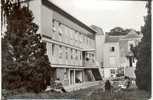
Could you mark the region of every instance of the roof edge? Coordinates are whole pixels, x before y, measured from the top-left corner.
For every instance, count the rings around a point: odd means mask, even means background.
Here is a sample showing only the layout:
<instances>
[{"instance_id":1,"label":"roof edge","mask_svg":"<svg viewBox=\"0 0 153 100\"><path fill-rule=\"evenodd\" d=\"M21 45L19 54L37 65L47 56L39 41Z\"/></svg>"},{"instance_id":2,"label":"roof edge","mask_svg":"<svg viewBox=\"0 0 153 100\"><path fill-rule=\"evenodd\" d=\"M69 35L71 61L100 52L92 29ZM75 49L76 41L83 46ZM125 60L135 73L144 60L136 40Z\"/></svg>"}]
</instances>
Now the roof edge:
<instances>
[{"instance_id":1,"label":"roof edge","mask_svg":"<svg viewBox=\"0 0 153 100\"><path fill-rule=\"evenodd\" d=\"M51 9L55 10L67 18L68 18L73 22L79 25L80 26L84 27L86 29L91 32L96 34L96 31L90 28L89 26L85 25L85 24L74 17L66 12L62 9L50 1L48 0L41 0L43 5L44 5L50 8Z\"/></svg>"}]
</instances>

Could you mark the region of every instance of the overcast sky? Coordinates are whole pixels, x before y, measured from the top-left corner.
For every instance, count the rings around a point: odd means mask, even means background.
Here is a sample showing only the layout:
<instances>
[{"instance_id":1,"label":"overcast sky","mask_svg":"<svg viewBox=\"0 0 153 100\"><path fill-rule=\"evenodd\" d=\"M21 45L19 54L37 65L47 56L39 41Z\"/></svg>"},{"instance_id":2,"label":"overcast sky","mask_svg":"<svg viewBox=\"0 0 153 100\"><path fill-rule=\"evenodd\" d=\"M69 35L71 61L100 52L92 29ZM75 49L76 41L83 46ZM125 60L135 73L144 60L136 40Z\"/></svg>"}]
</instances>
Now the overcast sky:
<instances>
[{"instance_id":1,"label":"overcast sky","mask_svg":"<svg viewBox=\"0 0 153 100\"><path fill-rule=\"evenodd\" d=\"M147 15L146 14L146 10L145 6L146 2L142 1L117 1L91 0L49 0L51 1L64 10L87 25L89 26L94 24L100 27L105 31L103 32L107 32L111 29L117 26L119 26L125 28L131 28L135 29L139 31L141 26L144 25L144 21L143 16Z\"/></svg>"}]
</instances>

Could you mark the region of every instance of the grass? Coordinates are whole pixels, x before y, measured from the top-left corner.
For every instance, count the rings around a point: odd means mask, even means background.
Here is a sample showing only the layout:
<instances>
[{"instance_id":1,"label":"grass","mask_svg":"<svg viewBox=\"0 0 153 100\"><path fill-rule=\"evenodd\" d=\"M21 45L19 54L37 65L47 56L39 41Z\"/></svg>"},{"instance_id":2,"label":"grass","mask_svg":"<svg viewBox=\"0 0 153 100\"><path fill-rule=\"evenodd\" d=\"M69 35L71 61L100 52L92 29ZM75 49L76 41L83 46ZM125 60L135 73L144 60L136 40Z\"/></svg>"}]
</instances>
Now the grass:
<instances>
[{"instance_id":1,"label":"grass","mask_svg":"<svg viewBox=\"0 0 153 100\"><path fill-rule=\"evenodd\" d=\"M95 92L91 95L92 96L88 98L91 98L87 100L148 100L149 96L149 93L146 92L141 90L135 89L129 89L129 90L116 92L112 92L111 94L106 93L101 90L99 90Z\"/></svg>"},{"instance_id":2,"label":"grass","mask_svg":"<svg viewBox=\"0 0 153 100\"><path fill-rule=\"evenodd\" d=\"M110 95L104 92L101 86L94 86L96 87L92 87L85 89L84 89L77 91L66 93L49 92L44 92L36 94L37 93L26 93L12 94L2 95L6 97L5 98L22 99L24 98L29 99L27 98L32 99L30 98L37 99L74 99L91 100L148 100L149 96L149 93L145 92L146 91L139 90L135 88L132 88L127 90L115 92L111 92L113 93Z\"/></svg>"}]
</instances>

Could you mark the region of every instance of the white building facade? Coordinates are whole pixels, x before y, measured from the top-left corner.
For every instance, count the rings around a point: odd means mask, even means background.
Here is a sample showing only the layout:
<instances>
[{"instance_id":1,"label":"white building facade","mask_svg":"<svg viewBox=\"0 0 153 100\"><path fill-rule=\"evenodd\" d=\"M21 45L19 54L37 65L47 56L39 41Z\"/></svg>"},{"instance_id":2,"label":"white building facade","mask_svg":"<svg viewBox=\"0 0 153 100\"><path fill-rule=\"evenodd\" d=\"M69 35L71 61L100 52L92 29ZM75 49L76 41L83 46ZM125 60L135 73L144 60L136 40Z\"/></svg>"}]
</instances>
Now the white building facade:
<instances>
[{"instance_id":1,"label":"white building facade","mask_svg":"<svg viewBox=\"0 0 153 100\"><path fill-rule=\"evenodd\" d=\"M141 40L142 36L138 34L135 30L131 30L127 35L117 36L106 35L105 37L104 54L104 78L112 78L124 76L127 76L131 78L135 78L135 73L136 63L137 61L135 57L134 59L134 55L132 51L131 52L131 48L137 46L138 44Z\"/></svg>"},{"instance_id":2,"label":"white building facade","mask_svg":"<svg viewBox=\"0 0 153 100\"><path fill-rule=\"evenodd\" d=\"M112 77L116 77L117 69L121 67L120 64L120 55L119 44L119 40L120 36L107 36L107 34L105 38L104 49L104 78L107 78L105 79Z\"/></svg>"},{"instance_id":3,"label":"white building facade","mask_svg":"<svg viewBox=\"0 0 153 100\"><path fill-rule=\"evenodd\" d=\"M136 64L137 60L134 57L134 55L132 51L131 52L131 47L133 47L137 46L140 41L141 41L142 35L138 35L138 33L134 30L131 29L127 35L114 36L106 34L103 34L105 33L98 31L101 29L98 27L93 25L92 27L96 32L97 30L96 39L96 58L99 64L100 71L102 76L104 80L107 79L114 78L122 76L127 76L131 78L135 78L135 72ZM102 34L99 34L100 33Z\"/></svg>"},{"instance_id":4,"label":"white building facade","mask_svg":"<svg viewBox=\"0 0 153 100\"><path fill-rule=\"evenodd\" d=\"M83 23L66 12L48 0L31 0L25 3L26 6L27 4L32 11L34 16L34 21L39 27L38 33L40 33L44 42L46 42L47 46L47 52L51 65L51 66L54 70L54 79L59 79L62 83L65 88L69 91L76 90L81 88L85 88L90 86L98 84L98 81L101 80L101 79L98 67L96 64L96 50L95 37L96 31L95 31Z\"/></svg>"}]
</instances>

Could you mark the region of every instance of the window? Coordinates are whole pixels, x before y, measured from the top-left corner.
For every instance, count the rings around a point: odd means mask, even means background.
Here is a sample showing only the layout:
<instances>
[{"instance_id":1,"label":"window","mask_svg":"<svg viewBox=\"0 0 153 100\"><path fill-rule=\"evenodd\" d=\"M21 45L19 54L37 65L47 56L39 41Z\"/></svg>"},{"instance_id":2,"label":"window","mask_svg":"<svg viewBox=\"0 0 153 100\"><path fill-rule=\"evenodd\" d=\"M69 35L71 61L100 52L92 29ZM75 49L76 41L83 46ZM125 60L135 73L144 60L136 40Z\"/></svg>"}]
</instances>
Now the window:
<instances>
[{"instance_id":1,"label":"window","mask_svg":"<svg viewBox=\"0 0 153 100\"><path fill-rule=\"evenodd\" d=\"M80 31L79 34L79 42L83 41L81 39L81 36L82 38Z\"/></svg>"},{"instance_id":2,"label":"window","mask_svg":"<svg viewBox=\"0 0 153 100\"><path fill-rule=\"evenodd\" d=\"M132 48L133 48L135 44L135 42L131 40L129 41L128 42L128 50L130 53L131 49Z\"/></svg>"},{"instance_id":3,"label":"window","mask_svg":"<svg viewBox=\"0 0 153 100\"><path fill-rule=\"evenodd\" d=\"M73 49L71 49L71 59L73 59Z\"/></svg>"},{"instance_id":4,"label":"window","mask_svg":"<svg viewBox=\"0 0 153 100\"><path fill-rule=\"evenodd\" d=\"M95 43L93 39L91 45L92 43L92 47L94 47Z\"/></svg>"},{"instance_id":5,"label":"window","mask_svg":"<svg viewBox=\"0 0 153 100\"><path fill-rule=\"evenodd\" d=\"M92 54L92 58L93 64L95 60L94 59L94 54Z\"/></svg>"},{"instance_id":6,"label":"window","mask_svg":"<svg viewBox=\"0 0 153 100\"><path fill-rule=\"evenodd\" d=\"M124 76L124 68L118 68L116 71L117 74L115 75L118 77Z\"/></svg>"},{"instance_id":7,"label":"window","mask_svg":"<svg viewBox=\"0 0 153 100\"><path fill-rule=\"evenodd\" d=\"M111 74L115 74L115 69L112 69L110 70Z\"/></svg>"},{"instance_id":8,"label":"window","mask_svg":"<svg viewBox=\"0 0 153 100\"><path fill-rule=\"evenodd\" d=\"M89 55L91 55L87 53L85 54L86 56L86 61L89 61Z\"/></svg>"},{"instance_id":9,"label":"window","mask_svg":"<svg viewBox=\"0 0 153 100\"><path fill-rule=\"evenodd\" d=\"M64 32L66 39L68 35L68 29L65 25L64 27L65 33Z\"/></svg>"},{"instance_id":10,"label":"window","mask_svg":"<svg viewBox=\"0 0 153 100\"><path fill-rule=\"evenodd\" d=\"M81 83L82 81L83 76L82 75L82 70L76 70L75 73L75 82L77 83Z\"/></svg>"},{"instance_id":11,"label":"window","mask_svg":"<svg viewBox=\"0 0 153 100\"><path fill-rule=\"evenodd\" d=\"M115 47L111 47L110 51L113 52L115 51Z\"/></svg>"},{"instance_id":12,"label":"window","mask_svg":"<svg viewBox=\"0 0 153 100\"><path fill-rule=\"evenodd\" d=\"M75 39L74 38L73 30L69 28L69 32L71 40Z\"/></svg>"},{"instance_id":13,"label":"window","mask_svg":"<svg viewBox=\"0 0 153 100\"><path fill-rule=\"evenodd\" d=\"M133 65L133 57L131 55L129 58L129 64L131 68Z\"/></svg>"},{"instance_id":14,"label":"window","mask_svg":"<svg viewBox=\"0 0 153 100\"><path fill-rule=\"evenodd\" d=\"M77 60L78 60L78 56L77 51L76 49L75 58Z\"/></svg>"},{"instance_id":15,"label":"window","mask_svg":"<svg viewBox=\"0 0 153 100\"><path fill-rule=\"evenodd\" d=\"M85 36L83 35L82 37L83 41L81 42L85 43Z\"/></svg>"},{"instance_id":16,"label":"window","mask_svg":"<svg viewBox=\"0 0 153 100\"><path fill-rule=\"evenodd\" d=\"M74 74L74 70L70 70L70 84L74 84L74 78L75 80Z\"/></svg>"},{"instance_id":17,"label":"window","mask_svg":"<svg viewBox=\"0 0 153 100\"><path fill-rule=\"evenodd\" d=\"M55 20L53 20L52 23L52 29L54 33L56 31L55 24Z\"/></svg>"},{"instance_id":18,"label":"window","mask_svg":"<svg viewBox=\"0 0 153 100\"><path fill-rule=\"evenodd\" d=\"M55 44L52 44L52 56L54 56Z\"/></svg>"},{"instance_id":19,"label":"window","mask_svg":"<svg viewBox=\"0 0 153 100\"><path fill-rule=\"evenodd\" d=\"M88 36L86 39L87 42L86 43L88 46Z\"/></svg>"},{"instance_id":20,"label":"window","mask_svg":"<svg viewBox=\"0 0 153 100\"><path fill-rule=\"evenodd\" d=\"M116 77L116 70L115 69L111 69L110 71L111 75L111 77Z\"/></svg>"},{"instance_id":21,"label":"window","mask_svg":"<svg viewBox=\"0 0 153 100\"><path fill-rule=\"evenodd\" d=\"M133 44L130 44L131 49L133 46Z\"/></svg>"},{"instance_id":22,"label":"window","mask_svg":"<svg viewBox=\"0 0 153 100\"><path fill-rule=\"evenodd\" d=\"M128 45L131 46L129 47L131 51L132 50L134 46L133 45L133 44Z\"/></svg>"},{"instance_id":23,"label":"window","mask_svg":"<svg viewBox=\"0 0 153 100\"><path fill-rule=\"evenodd\" d=\"M62 28L61 30L62 26L61 28L61 23L59 23L59 34L61 37L62 33Z\"/></svg>"},{"instance_id":24,"label":"window","mask_svg":"<svg viewBox=\"0 0 153 100\"><path fill-rule=\"evenodd\" d=\"M82 53L80 51L80 60L82 60Z\"/></svg>"},{"instance_id":25,"label":"window","mask_svg":"<svg viewBox=\"0 0 153 100\"><path fill-rule=\"evenodd\" d=\"M62 46L60 44L59 49L59 58L62 59Z\"/></svg>"},{"instance_id":26,"label":"window","mask_svg":"<svg viewBox=\"0 0 153 100\"><path fill-rule=\"evenodd\" d=\"M65 49L66 53L65 51L66 59L68 59L68 51L67 46Z\"/></svg>"},{"instance_id":27,"label":"window","mask_svg":"<svg viewBox=\"0 0 153 100\"><path fill-rule=\"evenodd\" d=\"M110 57L109 59L110 65L115 65L116 64L115 57Z\"/></svg>"},{"instance_id":28,"label":"window","mask_svg":"<svg viewBox=\"0 0 153 100\"><path fill-rule=\"evenodd\" d=\"M75 31L75 41L77 41L78 37L78 33L79 32Z\"/></svg>"}]
</instances>

